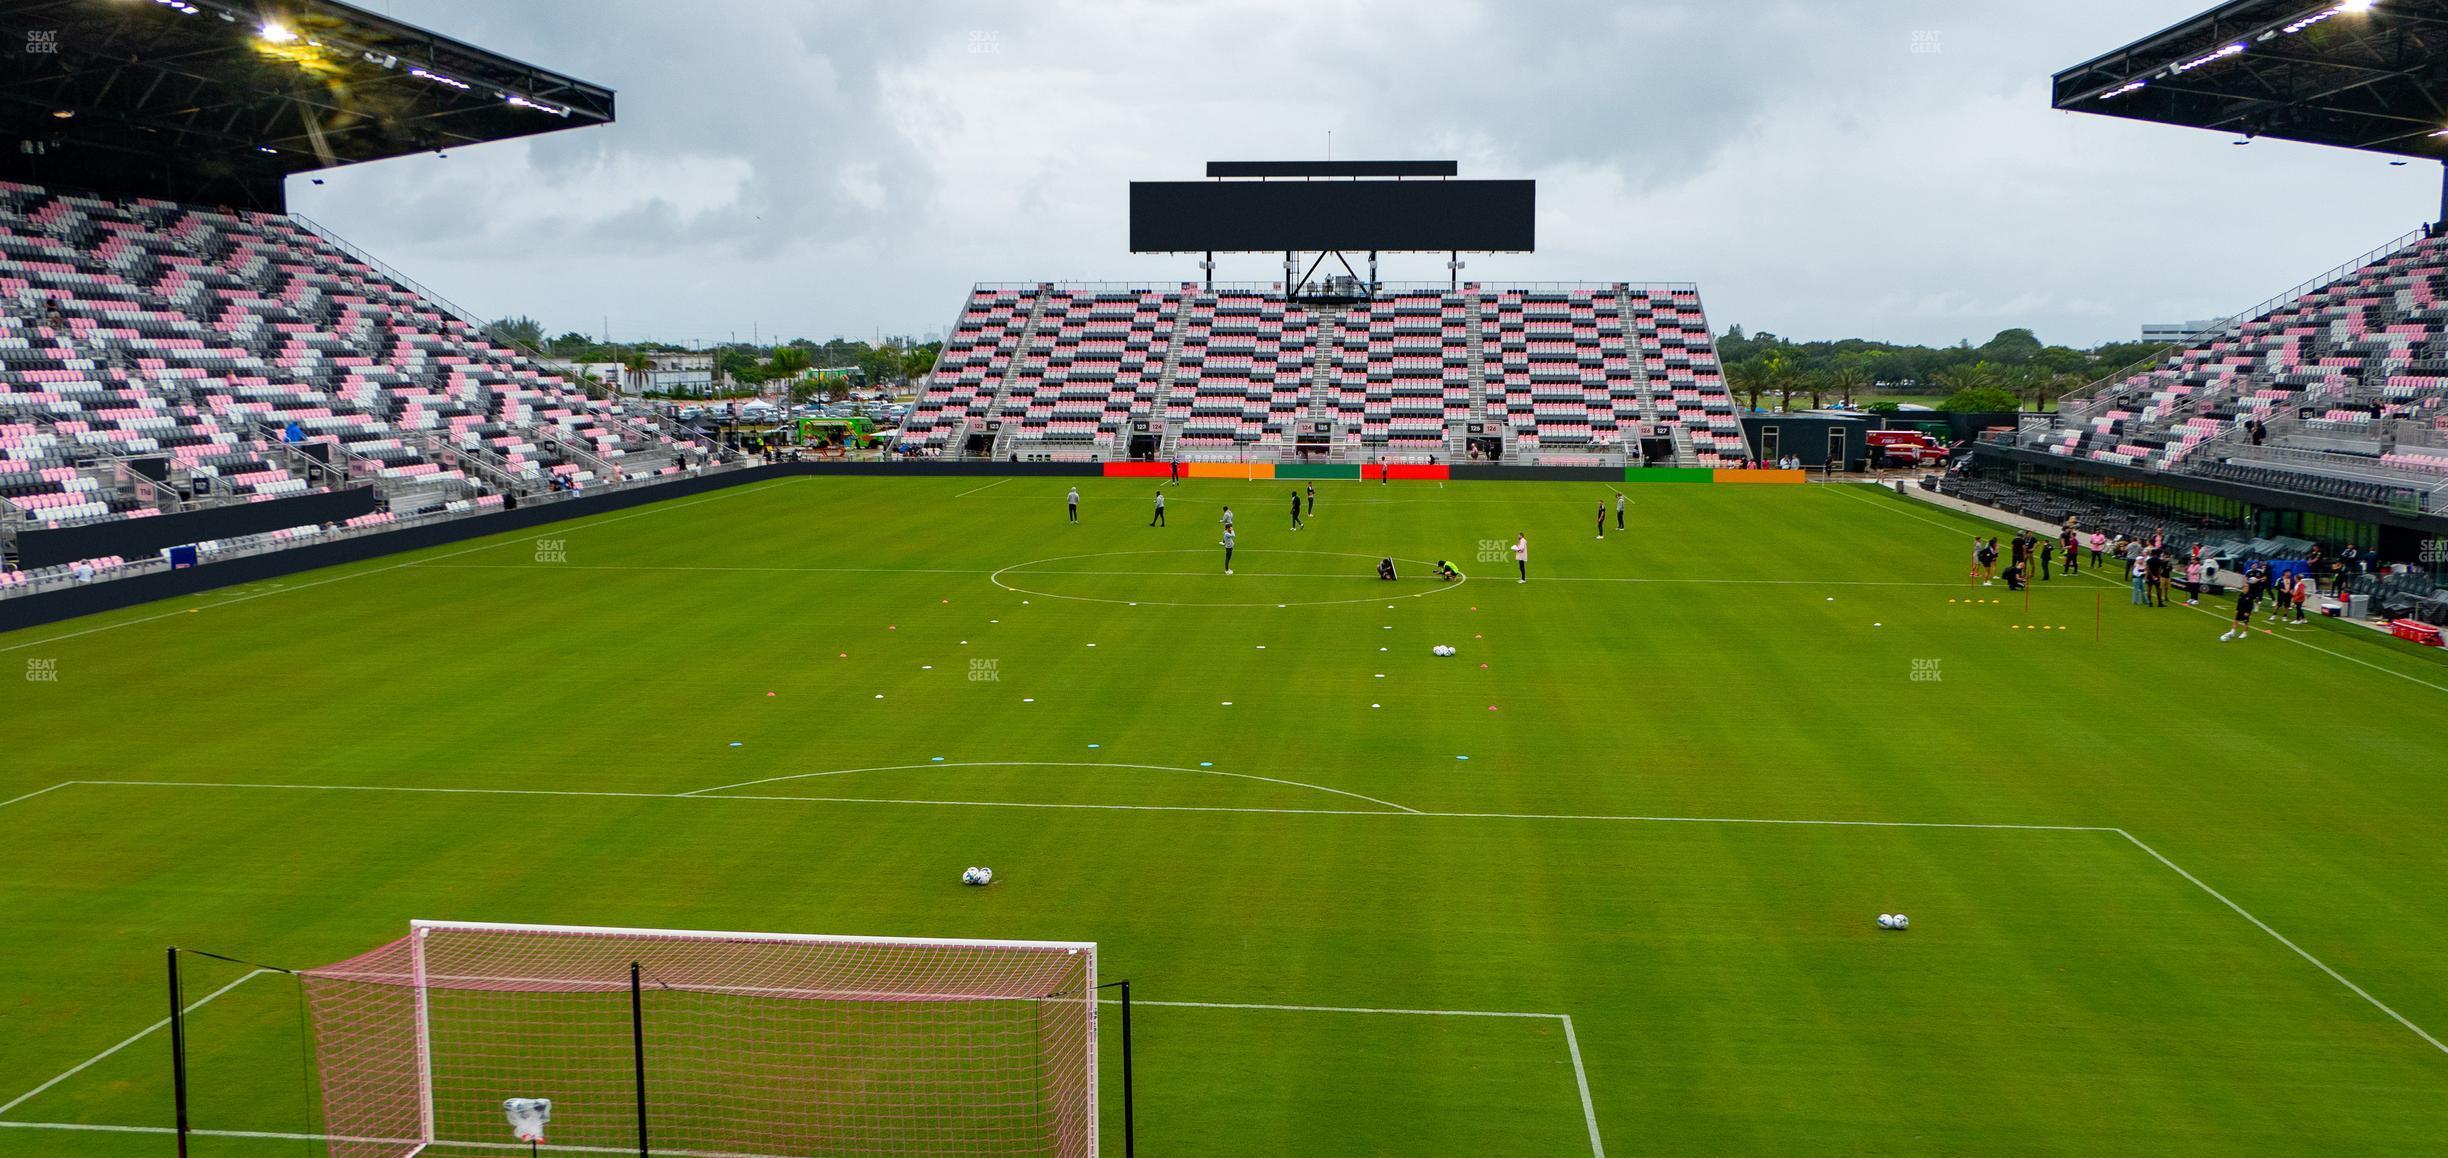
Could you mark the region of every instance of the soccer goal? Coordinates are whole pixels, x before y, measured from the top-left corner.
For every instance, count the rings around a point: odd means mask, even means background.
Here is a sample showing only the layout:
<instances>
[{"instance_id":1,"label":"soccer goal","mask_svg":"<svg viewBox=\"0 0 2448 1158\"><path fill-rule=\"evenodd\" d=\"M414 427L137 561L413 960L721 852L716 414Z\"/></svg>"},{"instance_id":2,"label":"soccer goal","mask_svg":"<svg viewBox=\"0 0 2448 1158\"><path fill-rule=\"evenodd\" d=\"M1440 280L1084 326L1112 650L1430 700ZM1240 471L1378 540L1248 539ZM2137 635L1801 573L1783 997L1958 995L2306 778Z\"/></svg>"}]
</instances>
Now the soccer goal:
<instances>
[{"instance_id":1,"label":"soccer goal","mask_svg":"<svg viewBox=\"0 0 2448 1158\"><path fill-rule=\"evenodd\" d=\"M1020 1154L1094 1158L1098 1149L1095 943L887 938L417 921L406 937L334 965L301 971L331 1156L353 1158L497 1152L541 1132L541 1151L719 1156Z\"/></svg>"}]
</instances>

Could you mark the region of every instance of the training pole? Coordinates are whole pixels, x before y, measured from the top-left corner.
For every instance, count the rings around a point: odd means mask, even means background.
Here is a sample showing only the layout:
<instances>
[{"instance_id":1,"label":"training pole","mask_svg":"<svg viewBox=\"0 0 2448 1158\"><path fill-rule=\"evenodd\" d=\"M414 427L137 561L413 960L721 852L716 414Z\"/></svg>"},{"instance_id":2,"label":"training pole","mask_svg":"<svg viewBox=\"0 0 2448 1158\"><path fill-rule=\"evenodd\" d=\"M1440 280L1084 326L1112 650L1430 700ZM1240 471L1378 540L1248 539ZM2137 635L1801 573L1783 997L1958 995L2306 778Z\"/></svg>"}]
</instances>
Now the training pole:
<instances>
[{"instance_id":1,"label":"training pole","mask_svg":"<svg viewBox=\"0 0 2448 1158\"><path fill-rule=\"evenodd\" d=\"M643 1158L650 1155L642 1010L641 966L634 960L631 967L630 990L632 1010L632 1035L638 1145L638 1153Z\"/></svg>"},{"instance_id":2,"label":"training pole","mask_svg":"<svg viewBox=\"0 0 2448 1158\"><path fill-rule=\"evenodd\" d=\"M1131 1020L1131 982L1127 979L1097 985L1097 989L1114 988L1119 989L1122 1074L1124 1148L1124 1158L1135 1158L1135 1117L1133 1101L1133 1074Z\"/></svg>"},{"instance_id":3,"label":"training pole","mask_svg":"<svg viewBox=\"0 0 2448 1158\"><path fill-rule=\"evenodd\" d=\"M1126 979L1120 984L1122 1023L1124 1126L1125 1136L1125 1158L1132 1158L1135 1154L1135 1117L1133 1103L1133 1080L1130 982Z\"/></svg>"},{"instance_id":4,"label":"training pole","mask_svg":"<svg viewBox=\"0 0 2448 1158\"><path fill-rule=\"evenodd\" d=\"M188 1087L184 1033L182 990L179 968L179 949L172 947L167 950L167 967L170 1008L169 1024L173 1071L176 1147L179 1158L187 1158L190 1129Z\"/></svg>"}]
</instances>

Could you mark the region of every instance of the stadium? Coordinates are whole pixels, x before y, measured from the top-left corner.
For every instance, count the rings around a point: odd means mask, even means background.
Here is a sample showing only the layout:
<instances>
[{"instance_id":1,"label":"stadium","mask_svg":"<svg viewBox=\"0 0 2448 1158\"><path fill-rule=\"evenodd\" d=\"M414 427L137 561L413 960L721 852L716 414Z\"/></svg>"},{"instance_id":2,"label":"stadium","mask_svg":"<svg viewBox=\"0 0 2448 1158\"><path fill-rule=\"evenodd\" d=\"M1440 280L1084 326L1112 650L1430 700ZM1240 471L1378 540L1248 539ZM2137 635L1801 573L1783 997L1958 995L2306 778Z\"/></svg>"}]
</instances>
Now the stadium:
<instances>
[{"instance_id":1,"label":"stadium","mask_svg":"<svg viewBox=\"0 0 2448 1158\"><path fill-rule=\"evenodd\" d=\"M2448 1138L2448 646L2448 0L2231 0L2177 21L2100 20L2046 98L2076 141L2234 140L2272 226L2362 213L2294 167L2307 154L2443 169L2435 218L2270 296L2168 252L2075 257L2095 298L2168 277L2234 313L2088 349L1788 342L1710 317L1717 272L1572 267L1631 214L1587 211L1587 183L1426 129L1375 156L1221 156L1185 171L1159 117L1118 130L1054 96L995 90L1027 124L1081 119L1130 180L986 189L1037 214L1088 201L1128 245L1074 256L1131 277L1048 281L976 252L953 283L921 269L941 341L568 342L461 307L297 208L327 182L412 181L410 163L622 136L613 87L340 0L18 0L0 7L0 667L0 1155L806 1155L2419 1154ZM699 83L748 112L763 77L747 65ZM1573 81L1663 101L1633 69ZM588 52L596 12L543 20ZM2092 183L2102 221L2127 211L2120 182ZM1217 116L1266 119L1257 84ZM377 205L430 223L414 191Z\"/></svg>"}]
</instances>

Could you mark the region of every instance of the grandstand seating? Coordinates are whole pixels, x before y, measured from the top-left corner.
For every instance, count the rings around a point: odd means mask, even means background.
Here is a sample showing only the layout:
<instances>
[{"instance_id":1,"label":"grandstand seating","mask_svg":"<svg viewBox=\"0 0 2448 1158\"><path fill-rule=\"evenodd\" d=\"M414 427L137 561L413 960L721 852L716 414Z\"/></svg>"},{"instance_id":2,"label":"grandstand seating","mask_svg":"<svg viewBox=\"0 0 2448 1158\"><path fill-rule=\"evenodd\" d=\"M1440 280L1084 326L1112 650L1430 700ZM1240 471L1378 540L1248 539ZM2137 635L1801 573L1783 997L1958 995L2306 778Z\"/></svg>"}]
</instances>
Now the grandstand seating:
<instances>
[{"instance_id":1,"label":"grandstand seating","mask_svg":"<svg viewBox=\"0 0 2448 1158\"><path fill-rule=\"evenodd\" d=\"M385 497L383 517L494 506L502 494L680 473L683 454L703 449L649 423L626 419L293 218L140 199L113 200L0 181L0 531L157 514L164 506L264 500L366 480Z\"/></svg>"},{"instance_id":2,"label":"grandstand seating","mask_svg":"<svg viewBox=\"0 0 2448 1158\"><path fill-rule=\"evenodd\" d=\"M2448 348L2448 237L2425 234L2364 265L2225 329L2145 370L2065 402L2054 421L2028 423L2019 440L2054 455L2378 502L2430 495L2448 478Z\"/></svg>"},{"instance_id":3,"label":"grandstand seating","mask_svg":"<svg viewBox=\"0 0 2448 1158\"><path fill-rule=\"evenodd\" d=\"M1166 452L1188 457L1276 458L1320 451L1339 458L1460 456L1468 423L1482 420L1505 437L1509 454L1541 461L1613 462L1636 448L1640 426L1687 433L1694 465L1732 465L1746 457L1740 425L1696 291L1688 286L1603 285L1561 288L1399 288L1349 309L1292 302L1276 286L1121 288L1046 283L1024 287L981 285L972 292L902 433L902 445L923 453L960 453L988 417L1002 419L993 452L1052 457L1119 457L1135 419L1167 432ZM1300 439L1318 423L1333 431L1329 444Z\"/></svg>"}]
</instances>

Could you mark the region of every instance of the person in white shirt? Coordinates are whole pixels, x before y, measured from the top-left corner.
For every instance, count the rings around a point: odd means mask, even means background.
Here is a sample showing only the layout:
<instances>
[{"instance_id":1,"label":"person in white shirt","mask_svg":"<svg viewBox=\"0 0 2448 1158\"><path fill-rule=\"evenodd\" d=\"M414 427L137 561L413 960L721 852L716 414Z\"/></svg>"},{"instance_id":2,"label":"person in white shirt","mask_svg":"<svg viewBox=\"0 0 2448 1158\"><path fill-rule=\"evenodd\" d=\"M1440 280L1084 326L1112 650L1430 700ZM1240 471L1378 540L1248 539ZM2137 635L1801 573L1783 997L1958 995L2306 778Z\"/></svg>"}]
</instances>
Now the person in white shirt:
<instances>
[{"instance_id":1,"label":"person in white shirt","mask_svg":"<svg viewBox=\"0 0 2448 1158\"><path fill-rule=\"evenodd\" d=\"M1165 500L1163 492L1160 488L1155 494L1154 512L1149 527L1165 526Z\"/></svg>"},{"instance_id":2,"label":"person in white shirt","mask_svg":"<svg viewBox=\"0 0 2448 1158\"><path fill-rule=\"evenodd\" d=\"M1221 545L1224 550L1225 574L1229 576L1233 574L1232 561L1236 539L1235 531L1227 524L1222 535Z\"/></svg>"},{"instance_id":3,"label":"person in white shirt","mask_svg":"<svg viewBox=\"0 0 2448 1158\"><path fill-rule=\"evenodd\" d=\"M1519 573L1518 583L1526 583L1528 548L1526 532L1517 532L1517 540L1513 547L1513 553L1516 560Z\"/></svg>"},{"instance_id":4,"label":"person in white shirt","mask_svg":"<svg viewBox=\"0 0 2448 1158\"><path fill-rule=\"evenodd\" d=\"M1077 524L1079 520L1079 509L1080 497L1076 485L1069 490L1067 497L1068 521L1072 524Z\"/></svg>"}]
</instances>

